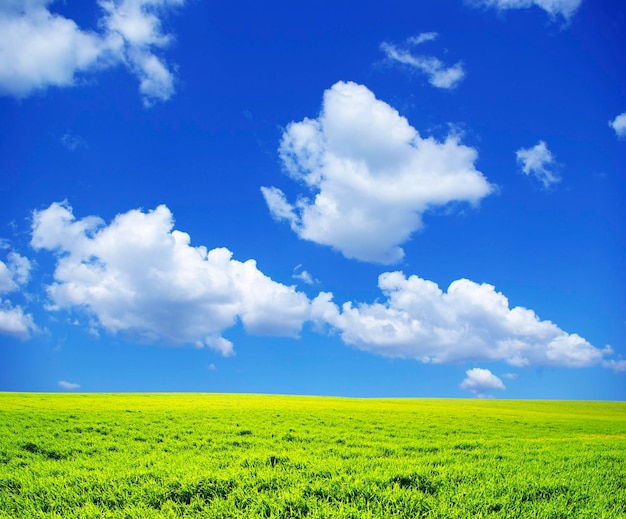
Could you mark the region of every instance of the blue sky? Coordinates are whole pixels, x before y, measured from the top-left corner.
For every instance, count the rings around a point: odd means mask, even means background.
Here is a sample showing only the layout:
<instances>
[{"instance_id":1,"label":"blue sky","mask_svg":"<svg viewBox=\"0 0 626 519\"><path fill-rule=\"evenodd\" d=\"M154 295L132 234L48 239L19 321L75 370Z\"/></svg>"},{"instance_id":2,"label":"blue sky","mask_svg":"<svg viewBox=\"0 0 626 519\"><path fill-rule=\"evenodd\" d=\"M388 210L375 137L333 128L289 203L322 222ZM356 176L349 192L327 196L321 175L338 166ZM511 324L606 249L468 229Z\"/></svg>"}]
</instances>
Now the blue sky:
<instances>
[{"instance_id":1,"label":"blue sky","mask_svg":"<svg viewBox=\"0 0 626 519\"><path fill-rule=\"evenodd\" d=\"M213 2L197 0L9 0L0 9L0 391L182 391L249 392L365 396L626 399L625 235L626 143L626 9L621 2L580 0L438 0L378 2Z\"/></svg>"}]
</instances>

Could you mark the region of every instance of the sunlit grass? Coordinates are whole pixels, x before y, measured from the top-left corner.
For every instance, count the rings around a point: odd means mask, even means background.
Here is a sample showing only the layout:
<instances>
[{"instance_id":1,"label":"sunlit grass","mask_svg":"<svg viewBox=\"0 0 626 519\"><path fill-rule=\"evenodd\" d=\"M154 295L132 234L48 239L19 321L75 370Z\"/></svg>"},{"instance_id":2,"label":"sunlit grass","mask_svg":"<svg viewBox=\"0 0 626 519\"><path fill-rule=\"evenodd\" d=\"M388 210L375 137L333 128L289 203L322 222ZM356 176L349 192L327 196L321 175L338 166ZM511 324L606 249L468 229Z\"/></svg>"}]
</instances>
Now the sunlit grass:
<instances>
[{"instance_id":1,"label":"sunlit grass","mask_svg":"<svg viewBox=\"0 0 626 519\"><path fill-rule=\"evenodd\" d=\"M626 518L626 403L387 399L357 399L248 395L165 394L108 395L0 394L0 518L71 517L151 518L162 517L245 518L322 518L459 517Z\"/></svg>"}]
</instances>

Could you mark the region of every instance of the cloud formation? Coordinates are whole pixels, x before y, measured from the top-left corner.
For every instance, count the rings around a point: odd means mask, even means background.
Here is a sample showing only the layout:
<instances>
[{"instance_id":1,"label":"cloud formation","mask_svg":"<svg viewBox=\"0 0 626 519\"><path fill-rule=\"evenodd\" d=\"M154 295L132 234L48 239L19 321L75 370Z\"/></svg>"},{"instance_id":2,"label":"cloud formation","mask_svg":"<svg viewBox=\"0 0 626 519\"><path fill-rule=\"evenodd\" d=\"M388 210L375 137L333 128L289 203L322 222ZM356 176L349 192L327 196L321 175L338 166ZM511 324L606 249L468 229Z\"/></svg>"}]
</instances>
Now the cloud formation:
<instances>
[{"instance_id":1,"label":"cloud formation","mask_svg":"<svg viewBox=\"0 0 626 519\"><path fill-rule=\"evenodd\" d=\"M437 284L414 275L407 278L402 272L387 272L380 275L378 284L387 300L370 304L346 302L340 308L332 302L332 294L322 293L313 301L313 316L321 322L328 323L339 332L344 342L359 349L389 357L410 358L426 363L443 363L489 361L504 361L516 367L533 365L577 368L601 364L612 352L610 348L599 350L577 334L568 334L550 321L541 320L532 310L521 307L510 308L508 299L489 284L479 284L466 279L459 279L450 284L446 292L442 291Z\"/></svg>"},{"instance_id":2,"label":"cloud formation","mask_svg":"<svg viewBox=\"0 0 626 519\"><path fill-rule=\"evenodd\" d=\"M501 10L528 8L536 6L544 10L552 17L562 16L565 20L569 20L575 13L581 5L582 0L468 0L471 5L491 7Z\"/></svg>"},{"instance_id":3,"label":"cloud formation","mask_svg":"<svg viewBox=\"0 0 626 519\"><path fill-rule=\"evenodd\" d=\"M174 76L164 61L155 54L155 50L165 48L172 40L171 36L163 33L160 16L173 7L183 5L184 0L98 0L103 13L98 23L99 32L81 29L74 21L53 12L49 7L54 4L54 0L12 0L0 4L0 94L22 98L51 86L64 87L75 85L81 76L123 63L139 80L142 98L145 106L168 99L174 94Z\"/></svg>"},{"instance_id":4,"label":"cloud formation","mask_svg":"<svg viewBox=\"0 0 626 519\"><path fill-rule=\"evenodd\" d=\"M0 335L4 335L13 336L22 339L28 339L37 329L32 315L25 312L19 305L15 305L9 300L0 297ZM11 251L7 255L5 261L0 260L0 296L17 291L29 281L31 266L29 259L15 252Z\"/></svg>"},{"instance_id":5,"label":"cloud formation","mask_svg":"<svg viewBox=\"0 0 626 519\"><path fill-rule=\"evenodd\" d=\"M58 386L63 389L68 390L80 389L80 386L78 383L74 383L62 380L61 380L59 381L58 382Z\"/></svg>"},{"instance_id":6,"label":"cloud formation","mask_svg":"<svg viewBox=\"0 0 626 519\"><path fill-rule=\"evenodd\" d=\"M615 131L616 135L620 138L626 138L626 112L624 112L615 117L615 119L609 122L609 126Z\"/></svg>"},{"instance_id":7,"label":"cloud formation","mask_svg":"<svg viewBox=\"0 0 626 519\"><path fill-rule=\"evenodd\" d=\"M304 270L301 264L298 264L294 269L292 277L305 283L308 285L313 285L319 283L308 271Z\"/></svg>"},{"instance_id":8,"label":"cloud formation","mask_svg":"<svg viewBox=\"0 0 626 519\"><path fill-rule=\"evenodd\" d=\"M478 398L483 398L487 396L486 392L493 389L504 390L506 389L501 379L492 373L490 370L481 368L474 368L466 371L466 377L460 385L461 389L470 391Z\"/></svg>"},{"instance_id":9,"label":"cloud formation","mask_svg":"<svg viewBox=\"0 0 626 519\"><path fill-rule=\"evenodd\" d=\"M389 60L405 65L426 75L430 84L435 87L446 89L452 89L456 87L463 78L465 74L461 61L449 67L436 57L430 56L419 56L411 53L411 47L436 39L439 35L435 32L428 32L408 39L405 44L400 46L388 42L384 42L379 46Z\"/></svg>"},{"instance_id":10,"label":"cloud formation","mask_svg":"<svg viewBox=\"0 0 626 519\"><path fill-rule=\"evenodd\" d=\"M120 332L131 339L149 343L206 345L226 356L234 354L233 344L220 334L240 320L248 332L263 335L297 336L303 323L309 318L310 304L308 298L293 287L275 282L258 270L254 260L240 262L232 259L232 253L224 248L208 249L202 246L190 246L190 235L174 229L173 215L164 204L151 211L132 210L118 216L108 225L99 218L92 216L76 220L68 203L53 203L46 209L33 213L31 245L36 249L54 251L58 257L53 283L46 288L52 310L68 309L83 310L96 321L98 327L114 334Z\"/></svg>"},{"instance_id":11,"label":"cloud formation","mask_svg":"<svg viewBox=\"0 0 626 519\"><path fill-rule=\"evenodd\" d=\"M319 117L289 124L282 138L279 153L287 174L293 179L303 184L314 194L314 199L302 196L292 205L280 189L273 187L260 188L275 220L285 220L300 238L333 247L348 258L388 264L400 261L405 253L400 246L409 239L411 234L422 227L422 214L429 209L455 202L477 203L494 189L474 166L477 155L476 149L460 144L458 135L450 134L442 143L431 137L424 138L391 106L375 98L374 94L364 86L349 82L338 82L324 94L323 106Z\"/></svg>"},{"instance_id":12,"label":"cloud formation","mask_svg":"<svg viewBox=\"0 0 626 519\"><path fill-rule=\"evenodd\" d=\"M539 141L533 148L520 148L516 153L517 162L521 165L523 173L528 176L532 176L541 182L544 189L548 189L553 185L561 181L557 171L559 165L556 161L554 156L550 151L544 141Z\"/></svg>"}]
</instances>

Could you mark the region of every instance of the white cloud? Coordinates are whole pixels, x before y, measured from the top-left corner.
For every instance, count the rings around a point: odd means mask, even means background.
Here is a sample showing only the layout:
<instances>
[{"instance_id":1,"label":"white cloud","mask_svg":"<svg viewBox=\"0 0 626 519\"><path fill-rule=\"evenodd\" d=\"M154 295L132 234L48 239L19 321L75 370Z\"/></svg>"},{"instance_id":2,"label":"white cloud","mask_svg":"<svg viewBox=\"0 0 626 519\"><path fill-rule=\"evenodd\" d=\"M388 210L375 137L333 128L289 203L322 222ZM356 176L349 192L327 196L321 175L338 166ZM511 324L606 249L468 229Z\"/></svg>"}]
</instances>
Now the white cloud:
<instances>
[{"instance_id":1,"label":"white cloud","mask_svg":"<svg viewBox=\"0 0 626 519\"><path fill-rule=\"evenodd\" d=\"M447 292L443 292L436 283L414 276L406 277L400 272L388 272L380 275L379 286L387 299L382 302L354 304L348 301L340 308L332 302L332 294L321 293L313 302L313 316L320 322L328 323L340 333L344 342L359 349L390 357L413 358L425 363L439 363L493 361L503 361L518 367L531 365L573 367L584 367L600 364L606 355L612 353L610 349L599 350L577 334L567 334L551 321L543 321L531 310L521 307L510 308L508 299L489 284L478 284L466 279L460 279L450 284Z\"/></svg>"},{"instance_id":2,"label":"white cloud","mask_svg":"<svg viewBox=\"0 0 626 519\"><path fill-rule=\"evenodd\" d=\"M438 88L451 89L457 86L463 78L465 74L462 64L459 62L452 66L447 66L440 60L432 56L415 56L406 46L402 47L388 42L384 42L379 46L389 60L406 65L426 75L431 85ZM435 32L429 32L407 39L407 46L413 46L436 39L439 35Z\"/></svg>"},{"instance_id":3,"label":"white cloud","mask_svg":"<svg viewBox=\"0 0 626 519\"><path fill-rule=\"evenodd\" d=\"M31 266L29 260L25 257L12 251L7 254L6 263L0 259L0 294L5 294L17 290L20 285L24 285L29 280Z\"/></svg>"},{"instance_id":4,"label":"white cloud","mask_svg":"<svg viewBox=\"0 0 626 519\"><path fill-rule=\"evenodd\" d=\"M615 360L611 358L610 360L604 361L602 365L606 368L611 369L617 373L626 373L626 360L622 359Z\"/></svg>"},{"instance_id":5,"label":"white cloud","mask_svg":"<svg viewBox=\"0 0 626 519\"><path fill-rule=\"evenodd\" d=\"M561 180L557 172L559 165L555 160L554 156L547 147L545 141L540 141L533 148L520 148L516 153L517 162L522 166L522 171L528 176L533 176L541 182L545 190Z\"/></svg>"},{"instance_id":6,"label":"white cloud","mask_svg":"<svg viewBox=\"0 0 626 519\"><path fill-rule=\"evenodd\" d=\"M293 275L292 277L301 281L309 285L313 285L317 283L317 280L314 279L310 273L302 268L302 265L297 265L294 269Z\"/></svg>"},{"instance_id":7,"label":"white cloud","mask_svg":"<svg viewBox=\"0 0 626 519\"><path fill-rule=\"evenodd\" d=\"M140 90L145 105L150 107L154 102L168 100L174 92L174 76L163 61L154 53L156 49L166 47L173 38L162 32L160 15L169 9L183 4L185 0L102 0L98 2L104 13L98 24L100 32L80 29L75 22L51 11L49 7L55 0L13 0L0 5L0 93L21 98L51 86L64 87L75 85L79 76L119 64L125 64L140 80Z\"/></svg>"},{"instance_id":8,"label":"white cloud","mask_svg":"<svg viewBox=\"0 0 626 519\"><path fill-rule=\"evenodd\" d=\"M95 216L76 220L69 205L65 203L54 203L46 209L34 212L31 243L34 248L55 251L58 257L53 283L46 289L53 309L83 309L95 320L98 326L112 333L121 332L133 339L150 343L161 343L206 345L226 356L233 353L233 344L221 336L222 332L240 320L249 332L264 335L296 336L309 316L310 304L308 298L293 287L276 283L259 271L254 260L240 262L232 259L232 253L224 248L192 247L189 234L174 229L173 216L164 204L146 213L136 209L119 215L108 225Z\"/></svg>"},{"instance_id":9,"label":"white cloud","mask_svg":"<svg viewBox=\"0 0 626 519\"><path fill-rule=\"evenodd\" d=\"M27 339L37 330L32 315L25 313L23 309L19 306L14 306L10 300L0 298L0 335L7 335L17 337L21 339ZM24 285L28 282L30 275L31 265L29 260L25 257L12 251L7 254L6 262L0 260L0 294L5 294L19 290Z\"/></svg>"},{"instance_id":10,"label":"white cloud","mask_svg":"<svg viewBox=\"0 0 626 519\"><path fill-rule=\"evenodd\" d=\"M27 314L19 305L14 306L10 301L0 298L0 335L14 336L20 339L29 339L37 330L34 320L31 314Z\"/></svg>"},{"instance_id":11,"label":"white cloud","mask_svg":"<svg viewBox=\"0 0 626 519\"><path fill-rule=\"evenodd\" d=\"M494 389L504 390L506 389L501 379L496 376L489 369L474 368L466 371L466 377L460 385L461 389L470 391L477 397L482 398L487 396L485 392Z\"/></svg>"},{"instance_id":12,"label":"white cloud","mask_svg":"<svg viewBox=\"0 0 626 519\"><path fill-rule=\"evenodd\" d=\"M62 145L69 151L75 151L80 148L86 148L87 146L85 140L79 136L74 135L68 132L63 135L60 140Z\"/></svg>"},{"instance_id":13,"label":"white cloud","mask_svg":"<svg viewBox=\"0 0 626 519\"><path fill-rule=\"evenodd\" d=\"M505 373L505 374L501 376L510 380L517 380L519 377L519 375L515 373Z\"/></svg>"},{"instance_id":14,"label":"white cloud","mask_svg":"<svg viewBox=\"0 0 626 519\"><path fill-rule=\"evenodd\" d=\"M279 152L287 173L295 180L304 184L315 194L313 200L302 196L292 205L280 189L263 187L262 192L274 218L287 221L300 238L333 247L347 257L382 263L394 263L402 259L404 252L400 245L407 241L413 232L422 227L421 215L430 208L463 201L475 204L494 189L474 166L478 154L475 149L460 144L458 136L451 134L442 143L431 137L424 138L391 106L375 98L374 94L364 86L349 82L339 82L326 92L320 117L289 124L283 135Z\"/></svg>"},{"instance_id":15,"label":"white cloud","mask_svg":"<svg viewBox=\"0 0 626 519\"><path fill-rule=\"evenodd\" d=\"M58 386L63 389L70 390L79 389L80 385L76 383L69 382L67 381L62 380L58 381Z\"/></svg>"},{"instance_id":16,"label":"white cloud","mask_svg":"<svg viewBox=\"0 0 626 519\"><path fill-rule=\"evenodd\" d=\"M408 38L407 42L412 45L418 45L425 42L430 41L434 41L438 36L438 32L428 32L422 33L416 36Z\"/></svg>"},{"instance_id":17,"label":"white cloud","mask_svg":"<svg viewBox=\"0 0 626 519\"><path fill-rule=\"evenodd\" d=\"M615 131L616 135L620 138L626 138L626 112L617 115L614 120L609 122L609 126Z\"/></svg>"},{"instance_id":18,"label":"white cloud","mask_svg":"<svg viewBox=\"0 0 626 519\"><path fill-rule=\"evenodd\" d=\"M469 3L478 6L493 7L502 10L512 9L529 8L533 6L537 6L547 12L553 18L559 15L568 20L572 17L581 5L582 0L469 0Z\"/></svg>"}]
</instances>

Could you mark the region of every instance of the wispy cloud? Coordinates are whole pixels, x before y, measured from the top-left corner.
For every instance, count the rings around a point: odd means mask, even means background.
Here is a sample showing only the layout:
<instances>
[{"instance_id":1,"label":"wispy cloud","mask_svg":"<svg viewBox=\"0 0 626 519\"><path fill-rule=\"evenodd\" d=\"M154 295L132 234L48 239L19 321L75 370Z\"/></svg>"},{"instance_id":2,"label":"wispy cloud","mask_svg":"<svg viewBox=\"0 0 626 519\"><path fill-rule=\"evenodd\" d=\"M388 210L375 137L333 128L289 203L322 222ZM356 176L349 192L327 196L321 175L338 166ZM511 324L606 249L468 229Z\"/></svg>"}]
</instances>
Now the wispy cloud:
<instances>
[{"instance_id":1,"label":"wispy cloud","mask_svg":"<svg viewBox=\"0 0 626 519\"><path fill-rule=\"evenodd\" d=\"M99 32L82 29L72 20L55 13L48 9L53 0L15 0L0 4L0 93L22 98L49 87L68 87L78 83L80 78L115 65L124 65L140 80L140 91L145 106L150 106L158 101L166 101L173 95L175 79L170 67L155 52L171 44L172 36L162 32L161 17L173 8L184 4L184 0L102 0L98 2L102 10L102 16L98 22Z\"/></svg>"},{"instance_id":2,"label":"wispy cloud","mask_svg":"<svg viewBox=\"0 0 626 519\"><path fill-rule=\"evenodd\" d=\"M626 112L624 112L615 117L616 118L609 122L609 126L615 131L616 135L620 138L626 138Z\"/></svg>"},{"instance_id":3,"label":"wispy cloud","mask_svg":"<svg viewBox=\"0 0 626 519\"><path fill-rule=\"evenodd\" d=\"M61 143L64 147L70 151L74 151L78 149L87 147L86 142L81 137L68 132L61 137Z\"/></svg>"},{"instance_id":4,"label":"wispy cloud","mask_svg":"<svg viewBox=\"0 0 626 519\"><path fill-rule=\"evenodd\" d=\"M449 89L455 88L463 78L465 74L462 63L459 62L451 66L447 66L440 60L434 56L414 55L409 48L426 42L435 40L439 35L435 32L428 32L409 38L404 45L399 45L387 42L381 43L380 47L390 61L402 64L420 72L426 75L430 84L438 88Z\"/></svg>"},{"instance_id":5,"label":"wispy cloud","mask_svg":"<svg viewBox=\"0 0 626 519\"><path fill-rule=\"evenodd\" d=\"M58 381L58 386L63 389L68 390L80 389L80 384L66 381L62 380Z\"/></svg>"},{"instance_id":6,"label":"wispy cloud","mask_svg":"<svg viewBox=\"0 0 626 519\"><path fill-rule=\"evenodd\" d=\"M304 270L301 263L294 268L293 276L292 277L301 281L309 285L313 285L319 282L308 272L309 271Z\"/></svg>"},{"instance_id":7,"label":"wispy cloud","mask_svg":"<svg viewBox=\"0 0 626 519\"><path fill-rule=\"evenodd\" d=\"M559 16L563 17L567 21L576 13L583 0L468 0L468 4L480 7L481 6L494 8L501 10L528 8L535 6L540 8L547 12L553 18Z\"/></svg>"},{"instance_id":8,"label":"wispy cloud","mask_svg":"<svg viewBox=\"0 0 626 519\"><path fill-rule=\"evenodd\" d=\"M476 149L460 144L457 134L451 134L442 142L421 136L394 108L379 100L364 86L349 82L339 82L325 92L322 110L319 117L289 124L283 135L279 153L287 173L291 178L306 185L314 194L312 199L304 196L292 205L278 187L261 188L273 218L286 221L300 238L333 247L349 258L388 264L400 261L405 253L401 246L422 224L421 215L429 209L455 202L477 203L493 191L493 187L474 166L477 156Z\"/></svg>"},{"instance_id":9,"label":"wispy cloud","mask_svg":"<svg viewBox=\"0 0 626 519\"><path fill-rule=\"evenodd\" d=\"M558 171L561 165L557 163L554 156L548 148L544 141L539 141L536 145L530 148L521 148L516 151L517 162L521 165L523 173L533 177L540 181L544 189L548 189L555 184L561 181Z\"/></svg>"}]
</instances>

